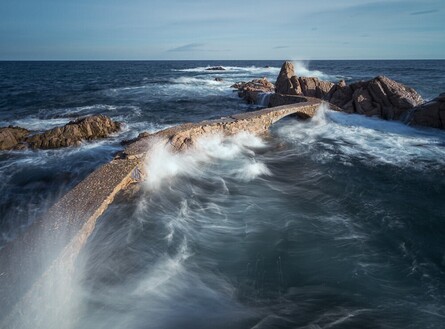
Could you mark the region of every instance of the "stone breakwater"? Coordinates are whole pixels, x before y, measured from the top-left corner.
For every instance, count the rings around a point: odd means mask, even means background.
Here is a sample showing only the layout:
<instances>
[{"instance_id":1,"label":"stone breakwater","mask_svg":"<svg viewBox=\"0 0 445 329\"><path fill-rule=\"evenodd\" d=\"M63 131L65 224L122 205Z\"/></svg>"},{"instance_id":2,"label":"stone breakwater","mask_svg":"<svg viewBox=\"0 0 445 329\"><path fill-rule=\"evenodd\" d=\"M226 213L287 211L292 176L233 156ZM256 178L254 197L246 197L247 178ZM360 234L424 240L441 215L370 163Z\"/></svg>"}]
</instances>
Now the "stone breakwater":
<instances>
[{"instance_id":1,"label":"stone breakwater","mask_svg":"<svg viewBox=\"0 0 445 329\"><path fill-rule=\"evenodd\" d=\"M138 138L127 145L124 151L117 155L115 159L99 168L65 195L38 221L34 224L21 236L0 250L0 321L1 327L12 327L12 323L24 313L42 306L37 302L47 288L47 282L53 273L61 270L70 275L74 270L77 256L94 229L97 220L113 201L118 193L134 183L141 182L146 174L144 164L146 157L150 157L150 149L154 143L162 143L178 152L193 146L198 139L206 135L217 134L231 135L243 132L258 134L266 132L273 123L288 115L296 115L302 118L309 118L314 116L322 101L314 98L300 96L299 103L234 115L216 120L184 124L152 134L142 133Z\"/></svg>"}]
</instances>

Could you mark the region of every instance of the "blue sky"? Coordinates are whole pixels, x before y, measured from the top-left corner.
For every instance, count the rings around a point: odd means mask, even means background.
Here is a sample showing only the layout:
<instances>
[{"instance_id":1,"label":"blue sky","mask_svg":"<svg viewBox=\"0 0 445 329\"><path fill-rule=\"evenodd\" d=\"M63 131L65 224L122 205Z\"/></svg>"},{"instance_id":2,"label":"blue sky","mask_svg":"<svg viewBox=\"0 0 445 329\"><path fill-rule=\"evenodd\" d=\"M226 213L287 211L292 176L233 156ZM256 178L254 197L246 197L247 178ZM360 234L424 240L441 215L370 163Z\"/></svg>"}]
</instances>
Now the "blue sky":
<instances>
[{"instance_id":1,"label":"blue sky","mask_svg":"<svg viewBox=\"0 0 445 329\"><path fill-rule=\"evenodd\" d=\"M0 0L0 59L234 59L402 59L445 58L445 0L402 1L398 0L373 1L359 0L305 0L227 0L223 1L203 0L122 0Z\"/></svg>"}]
</instances>

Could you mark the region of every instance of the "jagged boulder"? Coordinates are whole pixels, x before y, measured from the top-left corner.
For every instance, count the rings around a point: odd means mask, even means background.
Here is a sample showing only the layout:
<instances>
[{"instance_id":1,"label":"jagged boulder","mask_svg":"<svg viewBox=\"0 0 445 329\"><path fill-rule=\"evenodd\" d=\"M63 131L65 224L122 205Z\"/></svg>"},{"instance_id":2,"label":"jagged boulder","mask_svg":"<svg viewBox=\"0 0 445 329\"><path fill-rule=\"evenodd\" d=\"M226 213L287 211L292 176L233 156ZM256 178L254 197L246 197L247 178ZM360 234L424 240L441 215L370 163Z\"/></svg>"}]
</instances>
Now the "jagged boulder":
<instances>
[{"instance_id":1,"label":"jagged boulder","mask_svg":"<svg viewBox=\"0 0 445 329\"><path fill-rule=\"evenodd\" d=\"M282 66L279 74L276 81L275 86L275 92L280 94L291 95L297 95L301 94L301 90L299 82L295 74L294 69L294 65L289 61L285 61Z\"/></svg>"},{"instance_id":2,"label":"jagged boulder","mask_svg":"<svg viewBox=\"0 0 445 329\"><path fill-rule=\"evenodd\" d=\"M301 92L305 96L318 98L323 99L329 93L331 89L334 85L334 83L328 81L324 81L319 79L315 77L299 77L298 80Z\"/></svg>"},{"instance_id":3,"label":"jagged boulder","mask_svg":"<svg viewBox=\"0 0 445 329\"><path fill-rule=\"evenodd\" d=\"M357 82L348 86L344 81L332 86L331 90L325 95L324 99L337 106L344 109L345 112L363 114L369 116L377 116L389 120L399 120L402 116L407 111L419 105L423 102L422 98L414 89L383 76L379 76L371 80Z\"/></svg>"},{"instance_id":4,"label":"jagged boulder","mask_svg":"<svg viewBox=\"0 0 445 329\"><path fill-rule=\"evenodd\" d=\"M25 138L30 132L24 128L12 126L10 126L6 127L0 128L0 150L10 150L19 148L18 146Z\"/></svg>"},{"instance_id":5,"label":"jagged boulder","mask_svg":"<svg viewBox=\"0 0 445 329\"><path fill-rule=\"evenodd\" d=\"M255 79L249 82L238 82L230 87L238 90L238 95L244 99L249 103L256 103L260 93L270 93L274 92L275 88L274 84L270 82L265 78L261 78L259 79Z\"/></svg>"},{"instance_id":6,"label":"jagged boulder","mask_svg":"<svg viewBox=\"0 0 445 329\"><path fill-rule=\"evenodd\" d=\"M69 122L69 123L62 127L57 127L40 134L36 134L25 139L25 141L30 148L49 149L72 146L78 145L85 140L91 140L108 137L111 134L120 130L121 126L120 122L115 122L108 117L103 115L95 115L84 118Z\"/></svg>"},{"instance_id":7,"label":"jagged boulder","mask_svg":"<svg viewBox=\"0 0 445 329\"><path fill-rule=\"evenodd\" d=\"M439 96L432 100L414 108L410 114L408 118L409 124L424 126L442 129L445 129L445 93L439 94Z\"/></svg>"}]
</instances>

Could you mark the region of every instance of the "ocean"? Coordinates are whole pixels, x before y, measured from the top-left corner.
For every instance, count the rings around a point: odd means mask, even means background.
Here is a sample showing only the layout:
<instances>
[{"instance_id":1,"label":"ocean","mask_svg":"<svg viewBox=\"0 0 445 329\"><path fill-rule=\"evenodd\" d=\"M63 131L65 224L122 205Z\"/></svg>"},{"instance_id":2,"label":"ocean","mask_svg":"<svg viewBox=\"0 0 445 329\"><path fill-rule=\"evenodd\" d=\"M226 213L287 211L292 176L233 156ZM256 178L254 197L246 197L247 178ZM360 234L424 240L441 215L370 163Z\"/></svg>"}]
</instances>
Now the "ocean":
<instances>
[{"instance_id":1,"label":"ocean","mask_svg":"<svg viewBox=\"0 0 445 329\"><path fill-rule=\"evenodd\" d=\"M340 113L321 108L316 117L307 122L288 117L273 125L269 136L237 135L229 138L215 137L202 140L196 148L183 154L173 154L158 146L146 162L149 175L134 198L118 198L103 215L79 258L75 276L50 278L58 283L41 298L42 310L37 314L23 315L22 327L37 328L413 328L445 328L445 132L429 128L410 127L402 123ZM235 82L265 77L274 83L283 61L87 61L83 62L0 62L0 126L17 125L37 132L64 124L80 116L101 113L124 123L123 130L107 139L83 144L77 148L0 152L0 247L12 241L49 208L60 197L123 148L120 141L133 138L143 131L155 132L182 123L200 121L258 109L260 105L245 104L230 87ZM342 79L351 82L383 75L415 88L426 101L445 91L445 60L421 60L417 61L311 61L295 63L297 74L335 81ZM224 65L226 71L207 71L208 66Z\"/></svg>"}]
</instances>

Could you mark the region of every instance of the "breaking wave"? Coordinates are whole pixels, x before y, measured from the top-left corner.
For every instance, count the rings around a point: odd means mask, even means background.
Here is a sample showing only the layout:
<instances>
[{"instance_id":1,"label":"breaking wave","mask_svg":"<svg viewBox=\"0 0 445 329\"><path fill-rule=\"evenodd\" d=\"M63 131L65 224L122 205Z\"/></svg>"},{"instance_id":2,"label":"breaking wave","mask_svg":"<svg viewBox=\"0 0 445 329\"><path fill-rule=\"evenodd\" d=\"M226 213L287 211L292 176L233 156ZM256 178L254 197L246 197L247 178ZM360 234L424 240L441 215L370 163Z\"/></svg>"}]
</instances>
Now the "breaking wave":
<instances>
[{"instance_id":1,"label":"breaking wave","mask_svg":"<svg viewBox=\"0 0 445 329\"><path fill-rule=\"evenodd\" d=\"M433 167L439 168L445 164L445 132L428 129L420 129L407 126L399 122L394 122L352 114L347 114L329 110L326 106L322 106L315 117L308 123L286 124L278 129L278 134L282 137L295 143L297 148L303 150L320 161L324 162L336 159L347 165L351 165L354 160L372 166L384 164L415 168L420 170Z\"/></svg>"}]
</instances>

